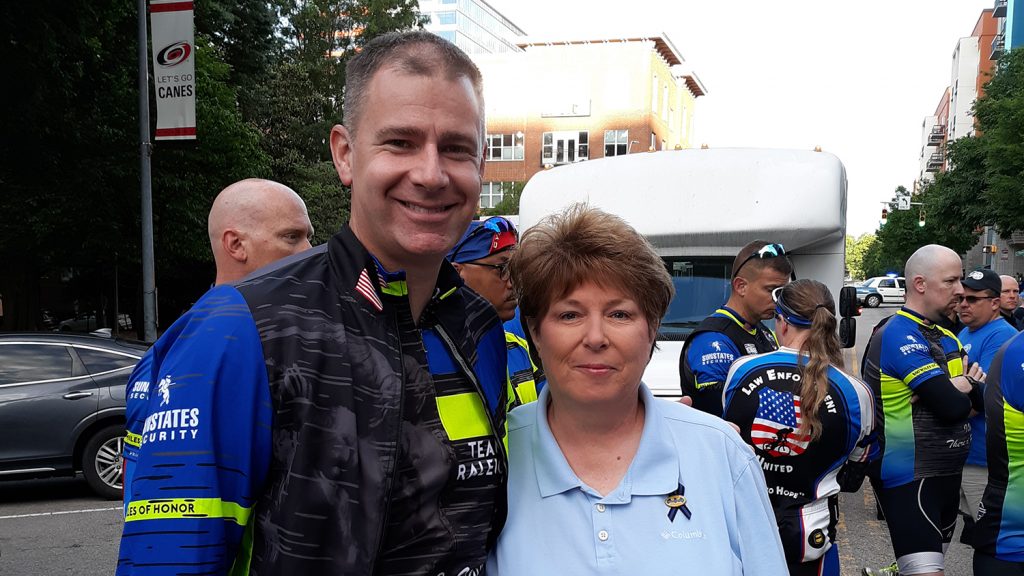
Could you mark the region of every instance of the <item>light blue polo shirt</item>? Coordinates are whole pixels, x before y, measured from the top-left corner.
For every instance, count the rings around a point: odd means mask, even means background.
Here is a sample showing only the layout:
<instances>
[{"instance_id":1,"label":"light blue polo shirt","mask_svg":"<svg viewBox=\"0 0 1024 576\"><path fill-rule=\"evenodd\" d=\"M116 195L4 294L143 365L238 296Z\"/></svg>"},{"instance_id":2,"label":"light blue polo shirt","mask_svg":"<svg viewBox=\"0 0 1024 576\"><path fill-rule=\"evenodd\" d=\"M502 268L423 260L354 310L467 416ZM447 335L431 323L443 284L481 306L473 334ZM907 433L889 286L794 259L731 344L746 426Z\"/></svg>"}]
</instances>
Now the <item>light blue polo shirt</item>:
<instances>
[{"instance_id":1,"label":"light blue polo shirt","mask_svg":"<svg viewBox=\"0 0 1024 576\"><path fill-rule=\"evenodd\" d=\"M724 421L686 406L655 398L643 383L639 390L647 412L638 451L619 486L604 498L581 481L572 470L553 437L546 418L550 390L544 388L537 402L521 406L509 413L509 512L507 521L485 570L488 576L531 576L542 574L676 575L691 572L707 575L779 576L788 572L763 474L752 450ZM677 491L682 483L690 518L679 512L670 520L666 497Z\"/></svg>"}]
</instances>

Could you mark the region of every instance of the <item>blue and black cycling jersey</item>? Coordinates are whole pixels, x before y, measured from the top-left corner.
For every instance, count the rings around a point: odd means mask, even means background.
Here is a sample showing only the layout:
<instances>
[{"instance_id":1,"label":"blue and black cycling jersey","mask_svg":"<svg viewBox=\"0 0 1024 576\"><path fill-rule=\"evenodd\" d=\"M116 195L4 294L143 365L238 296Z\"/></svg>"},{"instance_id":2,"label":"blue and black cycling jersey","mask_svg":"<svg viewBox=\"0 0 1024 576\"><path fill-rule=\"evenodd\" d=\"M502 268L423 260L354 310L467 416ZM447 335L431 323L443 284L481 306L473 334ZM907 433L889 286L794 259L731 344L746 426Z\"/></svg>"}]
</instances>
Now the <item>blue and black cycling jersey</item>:
<instances>
[{"instance_id":1,"label":"blue and black cycling jersey","mask_svg":"<svg viewBox=\"0 0 1024 576\"><path fill-rule=\"evenodd\" d=\"M507 385L505 336L493 307L464 287L453 267L443 266L435 293L417 322L413 322L404 275L383 270L347 227L325 244L263 270L236 286L214 287L166 332L137 367L128 386L128 438L124 526L117 575L228 574L294 575L471 573L483 569L488 543L503 523L505 500L504 422Z\"/></svg>"},{"instance_id":2,"label":"blue and black cycling jersey","mask_svg":"<svg viewBox=\"0 0 1024 576\"><path fill-rule=\"evenodd\" d=\"M801 400L802 371L799 365L807 362L795 349L784 348L770 353L743 357L735 362L728 376L723 396L725 419L738 425L742 439L753 447L764 471L770 499L776 516L787 561L791 564L817 562L825 558L834 543L838 518L838 494L841 488L856 491L864 474L841 474L845 467L863 466L866 461L874 419L874 398L866 384L833 366L828 367L828 390L818 403L817 416L820 422L821 436L814 441L805 433L801 433L802 413L806 409ZM842 485L847 477L855 477L857 485Z\"/></svg>"},{"instance_id":3,"label":"blue and black cycling jersey","mask_svg":"<svg viewBox=\"0 0 1024 576\"><path fill-rule=\"evenodd\" d=\"M1001 348L993 360L988 374L985 396L985 409L987 421L988 483L985 490L974 532L976 550L1007 562L1024 563L1024 336L1018 334Z\"/></svg>"}]
</instances>

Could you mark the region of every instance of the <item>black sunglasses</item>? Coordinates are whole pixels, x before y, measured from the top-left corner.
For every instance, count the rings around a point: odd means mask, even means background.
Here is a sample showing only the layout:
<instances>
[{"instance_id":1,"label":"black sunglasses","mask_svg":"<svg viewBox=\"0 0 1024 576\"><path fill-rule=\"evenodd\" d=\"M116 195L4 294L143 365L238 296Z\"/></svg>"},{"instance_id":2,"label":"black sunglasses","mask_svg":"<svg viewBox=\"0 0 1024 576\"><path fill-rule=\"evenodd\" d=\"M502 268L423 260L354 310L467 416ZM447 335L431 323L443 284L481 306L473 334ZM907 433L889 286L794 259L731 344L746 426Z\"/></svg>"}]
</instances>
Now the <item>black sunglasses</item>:
<instances>
[{"instance_id":1,"label":"black sunglasses","mask_svg":"<svg viewBox=\"0 0 1024 576\"><path fill-rule=\"evenodd\" d=\"M463 264L485 267L494 269L501 280L507 280L509 276L508 261L506 261L499 264L491 264L476 262L464 262Z\"/></svg>"},{"instance_id":2,"label":"black sunglasses","mask_svg":"<svg viewBox=\"0 0 1024 576\"><path fill-rule=\"evenodd\" d=\"M967 296L958 296L957 299L958 302L967 302L968 305L974 305L980 301L987 300L991 300L999 297L991 296L979 296L969 295Z\"/></svg>"},{"instance_id":3,"label":"black sunglasses","mask_svg":"<svg viewBox=\"0 0 1024 576\"><path fill-rule=\"evenodd\" d=\"M738 273L747 262L754 259L767 259L787 256L786 252L782 244L772 243L764 246L746 257L733 271L732 278L736 278Z\"/></svg>"}]
</instances>

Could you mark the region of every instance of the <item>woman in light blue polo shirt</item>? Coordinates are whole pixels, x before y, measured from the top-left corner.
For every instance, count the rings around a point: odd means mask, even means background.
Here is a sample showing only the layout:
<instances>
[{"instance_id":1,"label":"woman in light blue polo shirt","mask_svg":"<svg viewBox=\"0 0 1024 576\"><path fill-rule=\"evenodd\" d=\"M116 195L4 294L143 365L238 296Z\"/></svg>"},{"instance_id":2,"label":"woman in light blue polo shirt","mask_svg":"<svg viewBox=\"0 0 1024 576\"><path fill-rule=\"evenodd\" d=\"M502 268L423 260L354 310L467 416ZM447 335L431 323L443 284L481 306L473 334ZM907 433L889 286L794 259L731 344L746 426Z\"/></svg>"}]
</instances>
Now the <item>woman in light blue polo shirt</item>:
<instances>
[{"instance_id":1,"label":"woman in light blue polo shirt","mask_svg":"<svg viewBox=\"0 0 1024 576\"><path fill-rule=\"evenodd\" d=\"M653 351L658 326L673 295L672 281L651 245L619 218L579 204L549 218L525 233L510 266L521 305L549 381L538 401L517 408L509 413L509 515L487 567L487 575L590 574L648 575L694 573L705 575L785 575L786 566L761 468L752 451L724 421L682 405L656 399L640 380Z\"/></svg>"}]
</instances>

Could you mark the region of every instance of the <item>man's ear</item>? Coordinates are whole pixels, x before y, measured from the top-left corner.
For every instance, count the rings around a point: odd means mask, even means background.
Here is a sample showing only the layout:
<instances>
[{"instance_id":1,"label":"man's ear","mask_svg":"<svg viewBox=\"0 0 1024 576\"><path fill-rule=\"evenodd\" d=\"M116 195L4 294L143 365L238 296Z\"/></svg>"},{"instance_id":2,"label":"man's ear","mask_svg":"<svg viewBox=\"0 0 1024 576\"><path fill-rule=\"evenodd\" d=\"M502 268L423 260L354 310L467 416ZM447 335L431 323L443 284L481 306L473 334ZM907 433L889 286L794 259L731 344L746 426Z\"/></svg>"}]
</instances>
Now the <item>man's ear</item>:
<instances>
[{"instance_id":1,"label":"man's ear","mask_svg":"<svg viewBox=\"0 0 1024 576\"><path fill-rule=\"evenodd\" d=\"M222 247L225 253L233 259L241 263L245 263L248 257L246 244L241 234L235 229L228 228L222 233L221 240Z\"/></svg>"},{"instance_id":2,"label":"man's ear","mask_svg":"<svg viewBox=\"0 0 1024 576\"><path fill-rule=\"evenodd\" d=\"M330 148L334 165L341 181L346 186L351 186L353 180L352 163L352 158L354 143L352 136L348 129L344 126L340 125L335 125L332 129L330 135Z\"/></svg>"},{"instance_id":3,"label":"man's ear","mask_svg":"<svg viewBox=\"0 0 1024 576\"><path fill-rule=\"evenodd\" d=\"M747 288L749 285L747 279L741 276L736 276L738 277L733 278L731 282L733 292L741 296L742 297L746 295Z\"/></svg>"},{"instance_id":4,"label":"man's ear","mask_svg":"<svg viewBox=\"0 0 1024 576\"><path fill-rule=\"evenodd\" d=\"M463 264L455 262L451 262L452 265L459 274L462 275L463 265Z\"/></svg>"},{"instance_id":5,"label":"man's ear","mask_svg":"<svg viewBox=\"0 0 1024 576\"><path fill-rule=\"evenodd\" d=\"M915 275L910 282L911 285L918 294L924 294L926 290L926 279L921 275Z\"/></svg>"}]
</instances>

